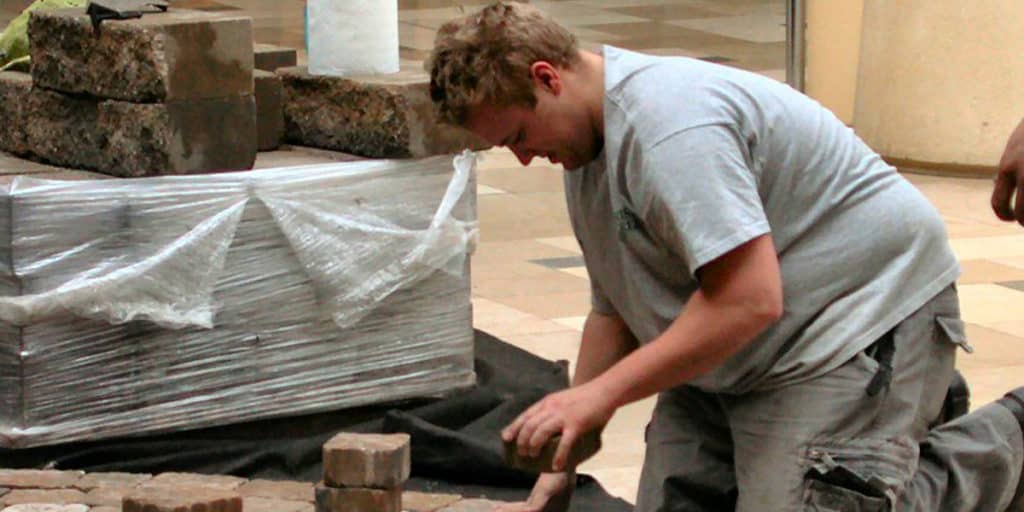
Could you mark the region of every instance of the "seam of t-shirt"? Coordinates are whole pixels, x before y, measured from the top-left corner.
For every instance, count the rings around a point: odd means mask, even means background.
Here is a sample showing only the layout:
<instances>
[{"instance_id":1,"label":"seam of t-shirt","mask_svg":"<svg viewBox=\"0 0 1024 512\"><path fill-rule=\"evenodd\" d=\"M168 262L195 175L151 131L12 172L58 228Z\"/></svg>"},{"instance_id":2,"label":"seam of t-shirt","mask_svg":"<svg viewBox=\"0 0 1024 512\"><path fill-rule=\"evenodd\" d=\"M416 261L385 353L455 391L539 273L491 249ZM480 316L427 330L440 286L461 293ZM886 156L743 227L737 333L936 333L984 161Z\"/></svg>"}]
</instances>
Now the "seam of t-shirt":
<instances>
[{"instance_id":1,"label":"seam of t-shirt","mask_svg":"<svg viewBox=\"0 0 1024 512\"><path fill-rule=\"evenodd\" d=\"M688 262L691 274L695 275L697 270L714 260L736 248L760 236L770 233L771 231L769 223L764 219L755 223L745 225L741 228L733 231L728 237L722 239L716 244L693 255L692 260Z\"/></svg>"}]
</instances>

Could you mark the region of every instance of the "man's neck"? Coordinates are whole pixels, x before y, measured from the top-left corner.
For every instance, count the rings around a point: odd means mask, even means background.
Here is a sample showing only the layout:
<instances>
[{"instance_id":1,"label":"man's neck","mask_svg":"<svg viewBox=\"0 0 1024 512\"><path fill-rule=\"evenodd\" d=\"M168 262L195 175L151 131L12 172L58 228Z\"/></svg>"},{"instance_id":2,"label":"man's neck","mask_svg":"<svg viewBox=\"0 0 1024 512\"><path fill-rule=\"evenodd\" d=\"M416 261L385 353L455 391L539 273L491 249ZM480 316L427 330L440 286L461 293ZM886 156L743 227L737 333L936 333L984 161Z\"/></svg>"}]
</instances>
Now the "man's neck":
<instances>
[{"instance_id":1,"label":"man's neck","mask_svg":"<svg viewBox=\"0 0 1024 512\"><path fill-rule=\"evenodd\" d=\"M602 138L604 134L604 123L603 110L605 89L604 84L604 57L596 53L581 50L581 63L579 67L579 84L593 128Z\"/></svg>"}]
</instances>

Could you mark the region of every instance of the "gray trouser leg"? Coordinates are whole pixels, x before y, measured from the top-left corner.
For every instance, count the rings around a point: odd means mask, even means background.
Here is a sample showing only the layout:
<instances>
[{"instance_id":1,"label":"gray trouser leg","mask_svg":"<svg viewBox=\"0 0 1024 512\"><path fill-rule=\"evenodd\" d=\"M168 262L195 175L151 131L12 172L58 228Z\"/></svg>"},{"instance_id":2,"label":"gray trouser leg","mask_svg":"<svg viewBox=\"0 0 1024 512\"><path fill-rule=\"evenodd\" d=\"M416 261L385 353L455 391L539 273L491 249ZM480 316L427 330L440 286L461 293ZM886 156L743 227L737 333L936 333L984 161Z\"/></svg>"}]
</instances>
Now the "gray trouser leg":
<instances>
[{"instance_id":1,"label":"gray trouser leg","mask_svg":"<svg viewBox=\"0 0 1024 512\"><path fill-rule=\"evenodd\" d=\"M721 405L717 397L690 387L681 387L660 395L646 435L647 447L635 511L640 512L715 512L728 511L734 508L736 492L732 456L733 452L729 431Z\"/></svg>"}]
</instances>

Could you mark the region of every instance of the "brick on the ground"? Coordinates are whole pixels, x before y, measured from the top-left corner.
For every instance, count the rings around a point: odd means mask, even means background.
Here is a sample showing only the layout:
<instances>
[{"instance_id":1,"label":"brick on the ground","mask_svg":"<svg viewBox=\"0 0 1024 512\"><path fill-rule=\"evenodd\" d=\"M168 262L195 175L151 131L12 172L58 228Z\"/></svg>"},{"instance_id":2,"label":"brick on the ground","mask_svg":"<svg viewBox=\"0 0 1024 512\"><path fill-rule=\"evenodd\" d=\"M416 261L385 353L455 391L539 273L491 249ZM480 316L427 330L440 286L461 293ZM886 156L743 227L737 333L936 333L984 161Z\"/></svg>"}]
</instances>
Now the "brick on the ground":
<instances>
[{"instance_id":1,"label":"brick on the ground","mask_svg":"<svg viewBox=\"0 0 1024 512\"><path fill-rule=\"evenodd\" d=\"M362 487L388 489L401 485L409 479L411 464L410 438L408 434L373 434L339 433L323 445L323 469L325 485L333 487Z\"/></svg>"},{"instance_id":2,"label":"brick on the ground","mask_svg":"<svg viewBox=\"0 0 1024 512\"><path fill-rule=\"evenodd\" d=\"M295 49L274 45L258 43L254 45L254 69L272 72L280 68L291 67L297 66L297 52Z\"/></svg>"},{"instance_id":3,"label":"brick on the ground","mask_svg":"<svg viewBox=\"0 0 1024 512\"><path fill-rule=\"evenodd\" d=\"M0 503L7 505L40 503L61 504L84 504L85 500L85 494L77 489L15 489L0 498Z\"/></svg>"},{"instance_id":4,"label":"brick on the ground","mask_svg":"<svg viewBox=\"0 0 1024 512\"><path fill-rule=\"evenodd\" d=\"M138 473L108 472L86 473L79 481L74 484L74 487L84 491L89 491L98 487L133 487L143 483L151 479L153 475Z\"/></svg>"},{"instance_id":5,"label":"brick on the ground","mask_svg":"<svg viewBox=\"0 0 1024 512\"><path fill-rule=\"evenodd\" d=\"M307 501L296 501L272 499L255 497L243 497L243 504L244 512L315 512L315 505Z\"/></svg>"},{"instance_id":6,"label":"brick on the ground","mask_svg":"<svg viewBox=\"0 0 1024 512\"><path fill-rule=\"evenodd\" d=\"M445 507L462 500L462 496L451 494L434 494L411 491L404 491L402 499L402 507L405 512L435 512Z\"/></svg>"},{"instance_id":7,"label":"brick on the ground","mask_svg":"<svg viewBox=\"0 0 1024 512\"><path fill-rule=\"evenodd\" d=\"M554 459L561 436L554 436L548 440L538 457L520 456L515 442L504 442L504 448L505 461L510 466L534 472L552 472ZM595 430L581 436L570 450L567 465L569 469L574 468L597 453L601 447L600 431Z\"/></svg>"},{"instance_id":8,"label":"brick on the ground","mask_svg":"<svg viewBox=\"0 0 1024 512\"><path fill-rule=\"evenodd\" d=\"M254 74L254 95L256 104L257 134L258 141L257 146L259 151L270 151L278 148L283 141L285 131L283 105L283 87L281 78L272 72L257 70Z\"/></svg>"},{"instance_id":9,"label":"brick on the ground","mask_svg":"<svg viewBox=\"0 0 1024 512\"><path fill-rule=\"evenodd\" d=\"M83 503L92 506L120 506L124 496L131 493L137 489L137 487L128 485L126 486L103 486L94 488L86 492Z\"/></svg>"},{"instance_id":10,"label":"brick on the ground","mask_svg":"<svg viewBox=\"0 0 1024 512\"><path fill-rule=\"evenodd\" d=\"M32 88L31 76L25 73L5 71L0 73L0 126L4 127L0 132L0 150L15 153L23 153L26 149L25 121L22 113L26 99Z\"/></svg>"},{"instance_id":11,"label":"brick on the ground","mask_svg":"<svg viewBox=\"0 0 1024 512\"><path fill-rule=\"evenodd\" d=\"M313 484L307 482L285 481L278 481L259 479L255 479L244 484L238 488L238 492L244 497L265 498L277 500L313 502L315 500Z\"/></svg>"},{"instance_id":12,"label":"brick on the ground","mask_svg":"<svg viewBox=\"0 0 1024 512\"><path fill-rule=\"evenodd\" d=\"M142 487L125 496L122 502L122 512L173 512L196 511L236 512L243 512L243 502L241 496L232 491L203 487L181 485L173 487Z\"/></svg>"},{"instance_id":13,"label":"brick on the ground","mask_svg":"<svg viewBox=\"0 0 1024 512\"><path fill-rule=\"evenodd\" d=\"M33 503L31 504L25 504L13 505L7 508L3 508L0 512L120 512L120 509L109 510L105 510L101 508L91 508L85 505L79 504L47 504Z\"/></svg>"},{"instance_id":14,"label":"brick on the ground","mask_svg":"<svg viewBox=\"0 0 1024 512\"><path fill-rule=\"evenodd\" d=\"M402 489L398 487L390 489L346 488L329 487L319 483L316 487L316 512L402 512Z\"/></svg>"},{"instance_id":15,"label":"brick on the ground","mask_svg":"<svg viewBox=\"0 0 1024 512\"><path fill-rule=\"evenodd\" d=\"M108 506L92 507L88 509L88 512L121 512L121 505L114 507Z\"/></svg>"},{"instance_id":16,"label":"brick on the ground","mask_svg":"<svg viewBox=\"0 0 1024 512\"><path fill-rule=\"evenodd\" d=\"M18 103L13 114L6 114L8 101L0 102L0 117L6 115L17 123L12 130L0 130L0 149L24 157L66 167L96 170L105 174L126 177L249 169L254 163L257 151L255 102L252 96L151 104L144 104L74 97L42 89L27 89L23 86L26 74L4 73L0 75L0 99L7 98Z\"/></svg>"},{"instance_id":17,"label":"brick on the ground","mask_svg":"<svg viewBox=\"0 0 1024 512\"><path fill-rule=\"evenodd\" d=\"M73 487L82 477L85 472L72 470L63 471L59 470L34 470L0 469L0 487L16 489L59 489Z\"/></svg>"},{"instance_id":18,"label":"brick on the ground","mask_svg":"<svg viewBox=\"0 0 1024 512\"><path fill-rule=\"evenodd\" d=\"M438 122L436 112L429 95L429 76L422 70L407 68L395 74L343 77L315 76L302 66L276 70L283 79L286 141L297 144L339 151L372 158L396 158L419 157L460 152L464 149L486 149L488 144L468 130Z\"/></svg>"},{"instance_id":19,"label":"brick on the ground","mask_svg":"<svg viewBox=\"0 0 1024 512\"><path fill-rule=\"evenodd\" d=\"M503 502L481 499L467 499L455 503L447 507L441 509L436 512L493 512L496 507L504 504Z\"/></svg>"},{"instance_id":20,"label":"brick on the ground","mask_svg":"<svg viewBox=\"0 0 1024 512\"><path fill-rule=\"evenodd\" d=\"M247 479L228 475L213 475L194 473L166 472L157 475L142 485L141 488L154 487L186 487L205 488L217 490L235 491L241 486L247 482Z\"/></svg>"},{"instance_id":21,"label":"brick on the ground","mask_svg":"<svg viewBox=\"0 0 1024 512\"><path fill-rule=\"evenodd\" d=\"M252 75L254 59L252 21L249 17L172 8L167 13L147 14L140 19L105 21L96 32L83 8L51 10L35 10L30 17L28 31L34 83L38 86L69 93L136 102L159 102L180 99L206 99L252 95Z\"/></svg>"}]
</instances>

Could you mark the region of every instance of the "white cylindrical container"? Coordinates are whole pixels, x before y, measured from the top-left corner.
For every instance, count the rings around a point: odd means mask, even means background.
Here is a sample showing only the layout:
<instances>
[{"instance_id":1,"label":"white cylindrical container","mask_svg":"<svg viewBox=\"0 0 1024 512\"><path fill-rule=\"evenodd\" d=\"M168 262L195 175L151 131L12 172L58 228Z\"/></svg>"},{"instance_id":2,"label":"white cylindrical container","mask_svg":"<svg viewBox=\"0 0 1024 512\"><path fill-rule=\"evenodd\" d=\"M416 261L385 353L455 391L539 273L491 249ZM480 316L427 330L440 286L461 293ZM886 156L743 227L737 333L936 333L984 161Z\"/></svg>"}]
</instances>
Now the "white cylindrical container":
<instances>
[{"instance_id":1,"label":"white cylindrical container","mask_svg":"<svg viewBox=\"0 0 1024 512\"><path fill-rule=\"evenodd\" d=\"M308 0L308 66L311 73L317 75L345 76L395 73L399 71L398 0Z\"/></svg>"}]
</instances>

